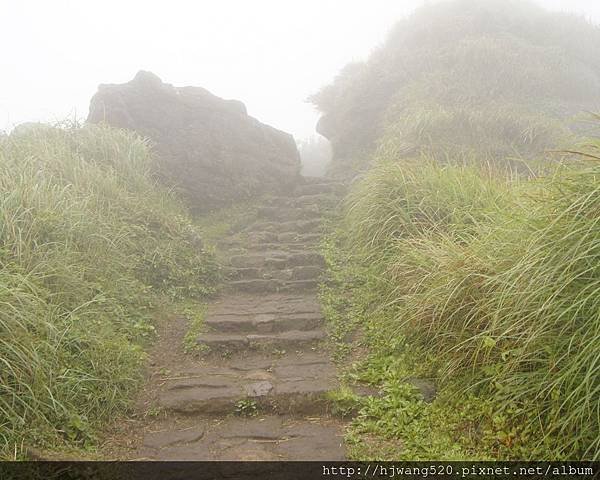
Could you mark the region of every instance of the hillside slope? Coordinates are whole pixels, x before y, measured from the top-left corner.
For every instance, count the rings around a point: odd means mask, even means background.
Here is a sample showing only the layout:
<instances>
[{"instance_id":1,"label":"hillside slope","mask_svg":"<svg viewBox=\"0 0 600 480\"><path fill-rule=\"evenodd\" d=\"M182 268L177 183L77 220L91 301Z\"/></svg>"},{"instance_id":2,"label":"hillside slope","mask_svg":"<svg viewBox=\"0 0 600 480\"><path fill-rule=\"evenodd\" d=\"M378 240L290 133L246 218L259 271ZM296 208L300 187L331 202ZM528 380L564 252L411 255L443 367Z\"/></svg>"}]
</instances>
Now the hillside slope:
<instances>
[{"instance_id":1,"label":"hillside slope","mask_svg":"<svg viewBox=\"0 0 600 480\"><path fill-rule=\"evenodd\" d=\"M548 12L525 2L486 0L455 0L424 7L396 27L384 45L365 63L350 65L314 99L324 113L318 130L332 140L334 152L331 174L355 178L324 250L330 281L323 286L322 299L340 363L345 369L338 398L341 410L358 412L345 434L351 457L360 460L557 460L600 459L600 355L600 248L600 145L597 120L577 123L571 118L600 107L600 30L578 18ZM377 391L368 401L353 394L356 384Z\"/></svg>"},{"instance_id":2,"label":"hillside slope","mask_svg":"<svg viewBox=\"0 0 600 480\"><path fill-rule=\"evenodd\" d=\"M56 128L40 125L20 129L0 139L0 361L2 365L0 379L0 458L19 458L30 448L82 448L94 443L95 432L107 420L124 411L141 379L141 368L145 356L142 345L153 337L155 312L171 312L180 301L199 301L212 292L217 275L216 264L182 205L154 180L155 166L145 141L130 133L97 126Z\"/></svg>"},{"instance_id":3,"label":"hillside slope","mask_svg":"<svg viewBox=\"0 0 600 480\"><path fill-rule=\"evenodd\" d=\"M571 131L571 117L585 110L596 110L600 104L600 29L580 18L558 13L550 13L528 2L512 0L453 0L425 6L395 26L382 46L373 52L366 62L348 65L331 84L313 96L312 100L323 114L316 129L332 142L334 153L331 170L335 174L351 174L366 167L372 152L379 144L401 156L409 156L424 152L440 156L453 153L497 159L512 156L532 157L547 148L561 144Z\"/></svg>"}]
</instances>

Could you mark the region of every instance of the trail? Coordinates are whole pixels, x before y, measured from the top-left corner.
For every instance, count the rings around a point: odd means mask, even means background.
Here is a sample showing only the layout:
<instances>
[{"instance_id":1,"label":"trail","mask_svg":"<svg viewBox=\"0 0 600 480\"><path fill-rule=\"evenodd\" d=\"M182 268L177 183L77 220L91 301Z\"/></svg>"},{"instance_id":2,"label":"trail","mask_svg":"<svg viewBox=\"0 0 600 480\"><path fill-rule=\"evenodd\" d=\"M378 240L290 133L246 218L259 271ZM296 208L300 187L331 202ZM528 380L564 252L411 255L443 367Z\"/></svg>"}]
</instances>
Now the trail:
<instances>
[{"instance_id":1,"label":"trail","mask_svg":"<svg viewBox=\"0 0 600 480\"><path fill-rule=\"evenodd\" d=\"M222 294L209 305L205 319L206 328L196 341L210 353L197 357L183 354L182 347L186 326L184 320L177 317L163 326L152 360L152 378L146 388L145 407L154 406L158 413L140 429L132 425L130 458L160 460L338 460L345 459L340 420L330 416L326 394L336 388L336 370L326 350L326 335L316 291L325 264L316 247L321 237L323 211L335 204L339 196L339 185L308 178L285 196L273 198L259 208L258 219L241 231L223 240L221 248L229 281Z\"/></svg>"}]
</instances>

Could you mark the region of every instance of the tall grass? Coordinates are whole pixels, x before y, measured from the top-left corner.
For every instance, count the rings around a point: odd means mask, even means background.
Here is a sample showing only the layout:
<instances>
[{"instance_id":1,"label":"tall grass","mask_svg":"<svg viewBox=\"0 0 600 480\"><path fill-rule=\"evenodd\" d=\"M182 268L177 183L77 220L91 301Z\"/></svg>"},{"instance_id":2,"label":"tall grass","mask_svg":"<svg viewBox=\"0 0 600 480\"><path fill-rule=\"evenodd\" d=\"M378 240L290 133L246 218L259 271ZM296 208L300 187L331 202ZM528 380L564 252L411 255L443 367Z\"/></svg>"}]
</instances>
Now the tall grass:
<instances>
[{"instance_id":1,"label":"tall grass","mask_svg":"<svg viewBox=\"0 0 600 480\"><path fill-rule=\"evenodd\" d=\"M386 308L395 308L386 328L434 357L441 385L475 393L493 401L498 415L507 414L512 428L504 440L513 449L506 456L536 458L600 458L600 186L600 141L586 145L584 159L565 163L548 176L527 180L506 179L484 167L420 162L384 162L372 170L354 190L347 212L347 230L359 258L377 266L382 280L377 286Z\"/></svg>"},{"instance_id":2,"label":"tall grass","mask_svg":"<svg viewBox=\"0 0 600 480\"><path fill-rule=\"evenodd\" d=\"M188 298L200 299L211 292L216 273L212 254L204 248L198 232L180 204L152 178L153 162L147 144L132 134L103 127L39 127L0 138L0 457L18 456L25 446L86 445L102 421L126 407L140 379L140 366L145 356L140 344L153 333L152 316L158 304Z\"/></svg>"},{"instance_id":3,"label":"tall grass","mask_svg":"<svg viewBox=\"0 0 600 480\"><path fill-rule=\"evenodd\" d=\"M379 256L390 249L400 238L414 238L431 231L447 231L464 232L469 225L473 226L507 204L507 187L499 182L491 170L468 162L441 164L433 158L424 157L400 162L388 159L394 154L386 151L379 165L368 173L367 177L356 185L346 199L348 206L348 227L355 238L359 239L366 255Z\"/></svg>"}]
</instances>

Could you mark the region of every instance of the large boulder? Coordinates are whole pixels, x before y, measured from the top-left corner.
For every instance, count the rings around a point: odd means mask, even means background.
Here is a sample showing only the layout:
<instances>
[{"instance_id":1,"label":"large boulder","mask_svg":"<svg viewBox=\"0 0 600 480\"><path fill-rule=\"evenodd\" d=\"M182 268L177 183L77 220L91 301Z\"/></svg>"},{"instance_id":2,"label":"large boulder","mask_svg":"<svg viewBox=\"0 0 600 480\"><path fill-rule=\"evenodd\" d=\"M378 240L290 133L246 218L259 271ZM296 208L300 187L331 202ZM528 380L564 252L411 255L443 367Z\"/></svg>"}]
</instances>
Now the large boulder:
<instances>
[{"instance_id":1,"label":"large boulder","mask_svg":"<svg viewBox=\"0 0 600 480\"><path fill-rule=\"evenodd\" d=\"M247 114L244 104L236 100L224 100L199 87L176 87L162 82L160 78L150 72L140 71L131 82L123 84L101 85L91 101L88 122L95 123L105 122L113 126L134 130L154 142L163 177L182 191L189 201L191 208L200 211L207 210L262 193L281 191L299 179L300 157L292 136L260 122Z\"/></svg>"}]
</instances>

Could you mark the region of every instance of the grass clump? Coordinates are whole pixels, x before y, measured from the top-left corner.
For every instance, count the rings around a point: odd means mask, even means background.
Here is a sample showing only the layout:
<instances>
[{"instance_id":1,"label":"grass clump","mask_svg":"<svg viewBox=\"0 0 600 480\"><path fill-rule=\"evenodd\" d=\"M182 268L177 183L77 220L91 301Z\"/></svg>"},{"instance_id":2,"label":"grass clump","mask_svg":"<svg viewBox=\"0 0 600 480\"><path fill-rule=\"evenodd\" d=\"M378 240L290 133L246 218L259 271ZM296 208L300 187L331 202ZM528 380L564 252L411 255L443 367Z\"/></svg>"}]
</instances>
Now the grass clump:
<instances>
[{"instance_id":1,"label":"grass clump","mask_svg":"<svg viewBox=\"0 0 600 480\"><path fill-rule=\"evenodd\" d=\"M235 414L239 416L246 417L253 417L258 415L258 406L257 402L253 399L249 398L244 398L236 402L235 407Z\"/></svg>"},{"instance_id":2,"label":"grass clump","mask_svg":"<svg viewBox=\"0 0 600 480\"><path fill-rule=\"evenodd\" d=\"M153 314L182 300L200 300L212 292L217 275L214 259L183 207L153 177L154 166L147 143L132 134L104 127L39 127L10 134L0 139L0 364L0 456L17 459L27 447L51 448L93 445L95 429L114 413L125 409L140 379L140 367L145 357L142 344L153 335Z\"/></svg>"},{"instance_id":3,"label":"grass clump","mask_svg":"<svg viewBox=\"0 0 600 480\"><path fill-rule=\"evenodd\" d=\"M369 256L379 257L402 239L414 239L427 234L453 232L457 235L465 235L472 231L480 221L490 216L508 202L506 185L499 182L492 172L475 165L463 164L441 164L432 158L421 158L400 163L389 159L389 154L385 154L377 167L369 172L364 180L358 183L347 198L348 208L347 225L351 235L358 240L363 252Z\"/></svg>"},{"instance_id":4,"label":"grass clump","mask_svg":"<svg viewBox=\"0 0 600 480\"><path fill-rule=\"evenodd\" d=\"M585 158L568 160L550 174L527 180L507 179L488 168L450 164L382 161L355 188L339 232L337 248L328 251L334 282L324 297L329 318L344 333L344 322L364 332L360 341L368 352L348 373L357 380L380 386L384 393L362 409L349 433L350 437L358 446L354 454L382 458L389 446L372 452L363 440L371 434L398 444L387 452L388 458L421 459L425 458L568 459L600 459L600 352L600 157L600 142L592 141L584 149ZM431 405L411 399L404 386L411 377L435 378L439 395ZM344 288L347 306L332 299Z\"/></svg>"}]
</instances>

